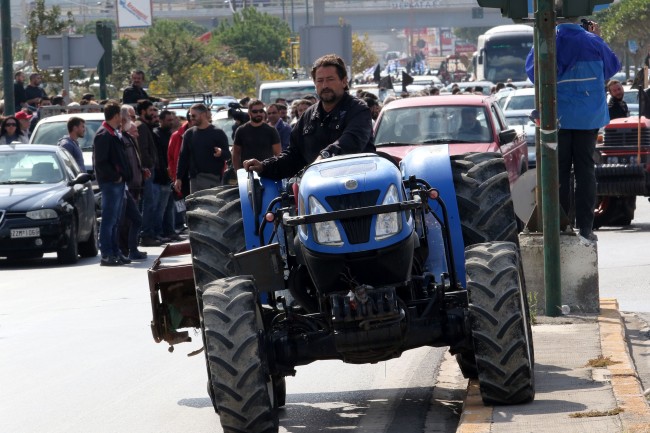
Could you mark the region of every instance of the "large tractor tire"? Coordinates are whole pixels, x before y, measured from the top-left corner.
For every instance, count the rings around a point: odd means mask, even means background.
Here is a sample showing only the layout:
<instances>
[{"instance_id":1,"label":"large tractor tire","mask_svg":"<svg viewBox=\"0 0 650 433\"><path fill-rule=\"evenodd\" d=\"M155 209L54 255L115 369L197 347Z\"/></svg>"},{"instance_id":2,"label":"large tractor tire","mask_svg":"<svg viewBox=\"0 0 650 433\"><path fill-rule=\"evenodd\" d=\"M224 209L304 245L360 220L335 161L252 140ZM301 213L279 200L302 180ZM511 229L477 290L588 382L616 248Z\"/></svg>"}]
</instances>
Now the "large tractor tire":
<instances>
[{"instance_id":1,"label":"large tractor tire","mask_svg":"<svg viewBox=\"0 0 650 433\"><path fill-rule=\"evenodd\" d=\"M603 226L629 226L634 218L636 206L636 196L599 196L597 202L596 209L594 213L594 219L593 228L597 229Z\"/></svg>"},{"instance_id":2,"label":"large tractor tire","mask_svg":"<svg viewBox=\"0 0 650 433\"><path fill-rule=\"evenodd\" d=\"M218 280L208 285L202 293L206 351L210 373L210 387L224 432L272 433L278 431L277 413L274 409L278 385L274 386L274 379L267 373L262 336L264 329L260 308L255 299L255 286L249 277L238 276Z\"/></svg>"},{"instance_id":3,"label":"large tractor tire","mask_svg":"<svg viewBox=\"0 0 650 433\"><path fill-rule=\"evenodd\" d=\"M532 401L535 395L533 342L527 305L526 291L522 284L521 265L517 246L509 242L492 242L468 247L465 251L471 330L481 395L485 404L518 404Z\"/></svg>"},{"instance_id":4,"label":"large tractor tire","mask_svg":"<svg viewBox=\"0 0 650 433\"><path fill-rule=\"evenodd\" d=\"M205 285L217 279L235 275L235 268L230 255L245 251L245 244L240 197L238 188L234 186L221 186L197 192L187 197L186 201L190 243L191 247L195 281L200 290Z\"/></svg>"},{"instance_id":5,"label":"large tractor tire","mask_svg":"<svg viewBox=\"0 0 650 433\"><path fill-rule=\"evenodd\" d=\"M518 245L517 222L511 195L508 175L503 158L497 153L466 153L464 154L451 156L452 173L462 228L464 243L466 247L474 244L495 241L509 241Z\"/></svg>"},{"instance_id":6,"label":"large tractor tire","mask_svg":"<svg viewBox=\"0 0 650 433\"><path fill-rule=\"evenodd\" d=\"M190 195L186 199L188 229L192 254L193 270L197 293L197 301L204 346L207 346L203 313L203 294L207 286L214 281L223 278L234 275L235 271L230 254L240 252L245 249L245 243L241 207L238 188L231 186L222 186L211 189L200 191ZM208 380L208 392L215 410L218 411L212 386L213 379L209 363L207 351L205 351Z\"/></svg>"},{"instance_id":7,"label":"large tractor tire","mask_svg":"<svg viewBox=\"0 0 650 433\"><path fill-rule=\"evenodd\" d=\"M511 196L508 175L502 156L497 153L467 153L451 156L453 178L465 247L480 243L496 241L506 241L513 242L518 245L518 227ZM478 372L473 351L469 350L463 350L456 354L456 359L464 377L474 379L478 377Z\"/></svg>"}]
</instances>

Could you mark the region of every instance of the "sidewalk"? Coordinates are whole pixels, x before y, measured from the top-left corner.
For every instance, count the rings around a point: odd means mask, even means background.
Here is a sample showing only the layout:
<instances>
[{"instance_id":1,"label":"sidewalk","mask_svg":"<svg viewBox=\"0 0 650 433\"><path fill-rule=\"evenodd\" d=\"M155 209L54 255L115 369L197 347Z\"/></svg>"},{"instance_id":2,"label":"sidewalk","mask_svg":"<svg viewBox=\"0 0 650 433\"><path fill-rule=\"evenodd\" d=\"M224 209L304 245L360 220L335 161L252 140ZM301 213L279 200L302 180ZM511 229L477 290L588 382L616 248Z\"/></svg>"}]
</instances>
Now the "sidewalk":
<instances>
[{"instance_id":1,"label":"sidewalk","mask_svg":"<svg viewBox=\"0 0 650 433\"><path fill-rule=\"evenodd\" d=\"M597 316L569 316L558 318L539 318L542 323L533 327L535 358L536 397L534 402L525 405L485 407L481 401L478 380L470 381L459 424L456 433L541 433L548 432L577 433L650 433L650 408L641 388L636 371L627 350L624 327L615 299L600 299L601 314ZM587 364L601 356L615 363L608 366L592 367Z\"/></svg>"}]
</instances>

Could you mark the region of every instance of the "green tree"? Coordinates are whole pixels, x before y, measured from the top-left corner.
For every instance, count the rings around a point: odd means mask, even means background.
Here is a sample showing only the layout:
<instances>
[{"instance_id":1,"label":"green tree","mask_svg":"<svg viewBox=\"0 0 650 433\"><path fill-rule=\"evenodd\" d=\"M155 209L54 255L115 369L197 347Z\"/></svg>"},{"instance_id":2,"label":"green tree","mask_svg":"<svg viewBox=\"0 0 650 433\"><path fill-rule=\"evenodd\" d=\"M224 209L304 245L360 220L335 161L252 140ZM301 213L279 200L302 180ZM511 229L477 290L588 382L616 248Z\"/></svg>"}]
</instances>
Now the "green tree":
<instances>
[{"instance_id":1,"label":"green tree","mask_svg":"<svg viewBox=\"0 0 650 433\"><path fill-rule=\"evenodd\" d=\"M288 41L291 34L289 26L283 21L266 13L260 13L256 8L248 7L234 14L231 22L222 21L213 34L218 43L230 47L237 56L247 58L251 63L264 62L276 66L287 65L281 53L289 51L289 45Z\"/></svg>"},{"instance_id":2,"label":"green tree","mask_svg":"<svg viewBox=\"0 0 650 433\"><path fill-rule=\"evenodd\" d=\"M138 57L135 46L126 38L120 38L114 43L113 52L113 70L111 75L107 78L107 82L119 90L129 84L131 71L138 63Z\"/></svg>"},{"instance_id":3,"label":"green tree","mask_svg":"<svg viewBox=\"0 0 650 433\"><path fill-rule=\"evenodd\" d=\"M354 33L352 35L352 66L351 64L352 75L359 73L378 63L378 58L371 46L368 34L364 34L362 38L358 34Z\"/></svg>"},{"instance_id":4,"label":"green tree","mask_svg":"<svg viewBox=\"0 0 650 433\"><path fill-rule=\"evenodd\" d=\"M650 18L650 0L621 0L620 2L612 4L610 7L596 14L595 18L601 26L601 33L605 41L616 51L621 55L627 48L627 41L632 40L636 41L639 48L634 57L636 65L640 65L650 49L650 28L647 23Z\"/></svg>"},{"instance_id":5,"label":"green tree","mask_svg":"<svg viewBox=\"0 0 650 433\"><path fill-rule=\"evenodd\" d=\"M170 82L172 90L177 91L187 89L186 84L189 78L194 72L194 68L205 60L207 54L205 43L198 40L194 34L187 30L189 24L184 21L157 20L145 33L139 41L137 62L133 64L131 68L143 68L148 67L149 80L156 80L160 76L165 75Z\"/></svg>"},{"instance_id":6,"label":"green tree","mask_svg":"<svg viewBox=\"0 0 650 433\"><path fill-rule=\"evenodd\" d=\"M32 8L29 12L27 25L25 29L25 33L31 49L31 61L35 71L40 71L38 67L38 47L37 38L41 35L58 35L70 29L74 26L74 18L72 13L68 12L65 19L61 19L61 9L58 5L54 5L48 10L45 5L45 0L35 0Z\"/></svg>"}]
</instances>

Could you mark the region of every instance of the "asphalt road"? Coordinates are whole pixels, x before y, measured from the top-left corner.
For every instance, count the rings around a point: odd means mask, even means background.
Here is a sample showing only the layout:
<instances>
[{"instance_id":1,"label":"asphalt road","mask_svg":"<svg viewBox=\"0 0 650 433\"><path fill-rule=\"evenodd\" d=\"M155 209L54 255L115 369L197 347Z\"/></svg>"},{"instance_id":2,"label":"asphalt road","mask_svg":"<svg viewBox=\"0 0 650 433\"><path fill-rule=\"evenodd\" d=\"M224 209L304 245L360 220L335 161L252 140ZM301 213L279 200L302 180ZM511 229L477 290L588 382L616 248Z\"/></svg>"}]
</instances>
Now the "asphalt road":
<instances>
[{"instance_id":1,"label":"asphalt road","mask_svg":"<svg viewBox=\"0 0 650 433\"><path fill-rule=\"evenodd\" d=\"M146 270L152 261L118 268L99 267L99 259L81 260L76 266L58 266L54 254L16 266L0 259L0 393L0 433L105 433L222 432L207 393L204 354L188 357L188 353L200 347L200 337L195 335L193 342L180 345L170 354L164 343L155 344L149 328L151 314ZM443 419L445 428L436 431L455 431L462 392L452 397L436 395L436 377L445 349L423 348L406 353L399 359L372 365L350 365L335 361L319 362L298 368L297 375L287 379L287 407L280 412L280 432L303 432L308 431L417 433ZM147 248L151 257L157 256L162 248Z\"/></svg>"},{"instance_id":2,"label":"asphalt road","mask_svg":"<svg viewBox=\"0 0 650 433\"><path fill-rule=\"evenodd\" d=\"M188 353L200 347L200 337L168 354L165 344L154 344L149 327L151 315L146 270L162 248L147 248L151 258L147 262L118 268L98 267L99 259L81 260L76 266L58 266L54 255L17 265L0 260L0 387L2 398L0 406L0 432L16 433L215 432L222 432L207 395L204 356L187 357ZM423 348L405 354L402 358L374 365L355 366L333 361L319 362L299 368L296 377L288 378L287 406L280 414L281 432L327 431L337 433L346 431L405 433L429 431L454 431L458 416L458 403L435 383L444 349ZM599 232L600 295L619 299L621 311L640 313L631 315L629 337L636 363L645 362L640 370L647 371L645 386L650 386L649 332L646 321L650 318L649 282L650 204L645 198L638 198L636 220L628 228L603 228ZM433 430L431 425L444 419L443 427Z\"/></svg>"}]
</instances>

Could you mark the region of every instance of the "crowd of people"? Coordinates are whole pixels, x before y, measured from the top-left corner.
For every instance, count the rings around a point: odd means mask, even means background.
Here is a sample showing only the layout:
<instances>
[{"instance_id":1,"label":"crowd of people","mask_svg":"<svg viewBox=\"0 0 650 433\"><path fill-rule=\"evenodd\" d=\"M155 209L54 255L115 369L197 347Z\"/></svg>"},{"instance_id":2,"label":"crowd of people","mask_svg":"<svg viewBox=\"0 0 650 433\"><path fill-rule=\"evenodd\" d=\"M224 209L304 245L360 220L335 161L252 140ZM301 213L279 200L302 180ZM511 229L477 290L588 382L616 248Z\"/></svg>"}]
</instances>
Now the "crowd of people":
<instances>
[{"instance_id":1,"label":"crowd of people","mask_svg":"<svg viewBox=\"0 0 650 433\"><path fill-rule=\"evenodd\" d=\"M180 235L185 227L181 206L176 206L177 201L191 193L223 184L228 170L247 169L275 179L291 177L314 160L341 154L374 151L372 127L384 105L398 98L440 94L435 86L412 94L404 91L395 96L358 90L354 98L349 92L347 72L343 60L334 54L317 59L311 71L318 96L308 95L292 101L290 108L286 100L279 98L269 105L258 99L243 98L233 112L232 153L229 146L227 133L212 124L210 107L198 102L190 107L184 120L171 111L157 108L154 102L169 102L148 95L144 88L144 71L133 70L130 85L124 91L121 103L110 100L98 104L91 95L84 95L80 101L66 106L67 111L74 113L82 105L95 105L103 110L104 122L93 138L93 162L96 176L102 195L102 222L100 232L101 266L118 266L146 258L146 252L138 250L138 246L156 246L183 239ZM37 74L30 75L28 85L23 87L24 75L16 73L16 115L3 118L0 131L0 144L16 141L26 143L44 104L64 105L62 95L50 98L39 88L41 77ZM68 133L59 142L83 168L83 159L77 140L85 135L84 120L73 116L68 122ZM482 87L454 87L451 94L484 94ZM586 238L594 238L585 221L579 220L581 235ZM499 82L490 91L496 93L514 85ZM613 83L610 92L614 95L618 87Z\"/></svg>"}]
</instances>

